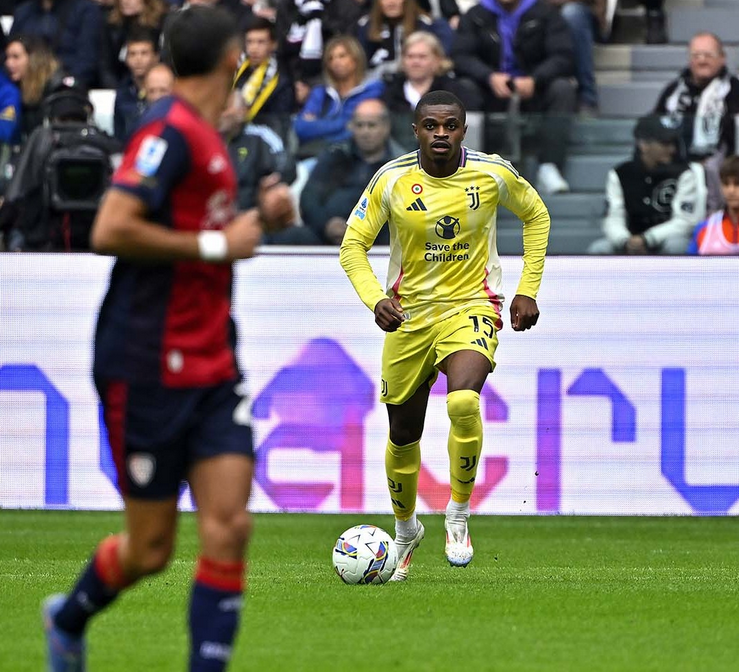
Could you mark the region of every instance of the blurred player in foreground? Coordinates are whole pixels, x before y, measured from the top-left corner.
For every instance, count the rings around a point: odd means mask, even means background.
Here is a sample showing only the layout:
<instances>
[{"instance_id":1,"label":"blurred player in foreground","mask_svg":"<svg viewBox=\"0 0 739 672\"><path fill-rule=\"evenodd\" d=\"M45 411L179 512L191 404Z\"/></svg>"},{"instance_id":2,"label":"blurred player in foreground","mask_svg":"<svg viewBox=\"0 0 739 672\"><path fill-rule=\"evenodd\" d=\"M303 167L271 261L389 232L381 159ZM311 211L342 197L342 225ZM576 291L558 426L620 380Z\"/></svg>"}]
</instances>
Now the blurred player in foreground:
<instances>
[{"instance_id":1,"label":"blurred player in foreground","mask_svg":"<svg viewBox=\"0 0 739 672\"><path fill-rule=\"evenodd\" d=\"M247 508L253 472L253 449L248 407L234 353L235 332L230 313L232 261L252 256L261 234L257 211L235 212L236 180L228 154L215 128L229 93L240 52L240 33L225 10L196 6L176 13L166 38L176 77L173 93L154 104L133 135L91 232L94 250L117 257L96 327L94 373L125 508L125 531L102 541L69 594L48 597L43 606L50 668L56 672L85 670L84 632L89 620L138 580L166 568L175 540L178 496L183 479L188 481L197 508L200 549L189 608L190 672L222 671L229 661L241 611L246 549L252 523Z\"/></svg>"},{"instance_id":2,"label":"blurred player in foreground","mask_svg":"<svg viewBox=\"0 0 739 672\"><path fill-rule=\"evenodd\" d=\"M493 367L501 320L502 289L500 261L496 249L496 209L501 204L523 220L524 270L510 309L513 329L520 332L535 325L540 314L535 300L541 281L550 224L549 214L539 195L506 160L464 148L466 110L459 99L447 91L430 91L416 105L414 131L421 149L385 164L371 180L350 217L340 252L340 261L362 301L375 315L375 323L386 332L382 361L381 401L388 405L389 439L384 460L395 521L399 563L392 580L406 580L413 552L424 537L424 528L415 515L418 480L421 460L420 443L430 389L440 370L447 375L447 409L451 424L448 442L451 495L446 511L446 557L452 566L466 566L474 557L468 528L469 504L481 452L483 433L480 409L480 391ZM390 228L390 260L386 291L381 287L370 266L367 253L386 220Z\"/></svg>"}]
</instances>

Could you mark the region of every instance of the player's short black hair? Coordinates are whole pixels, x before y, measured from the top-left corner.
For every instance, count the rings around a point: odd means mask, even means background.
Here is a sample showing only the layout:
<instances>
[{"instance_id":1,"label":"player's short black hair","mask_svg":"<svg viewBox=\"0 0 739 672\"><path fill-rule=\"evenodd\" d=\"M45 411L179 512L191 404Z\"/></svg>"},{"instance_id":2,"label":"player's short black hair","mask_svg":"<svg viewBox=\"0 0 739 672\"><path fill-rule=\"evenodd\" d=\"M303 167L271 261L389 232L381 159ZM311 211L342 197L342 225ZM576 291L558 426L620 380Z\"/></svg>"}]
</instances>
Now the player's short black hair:
<instances>
[{"instance_id":1,"label":"player's short black hair","mask_svg":"<svg viewBox=\"0 0 739 672\"><path fill-rule=\"evenodd\" d=\"M186 77L204 75L213 72L233 40L239 40L241 36L237 23L229 12L223 8L194 5L184 9L175 11L174 15L165 32L165 49L169 55L169 64L177 77Z\"/></svg>"},{"instance_id":2,"label":"player's short black hair","mask_svg":"<svg viewBox=\"0 0 739 672\"><path fill-rule=\"evenodd\" d=\"M466 120L466 110L464 105L458 97L449 91L443 90L433 90L424 94L416 105L414 118L417 123L422 116L423 110L428 107L438 105L445 105L454 106L458 108L460 112L461 121L464 123Z\"/></svg>"},{"instance_id":3,"label":"player's short black hair","mask_svg":"<svg viewBox=\"0 0 739 672\"><path fill-rule=\"evenodd\" d=\"M276 28L275 24L267 18L251 14L246 20L242 22L244 34L254 31L261 30L265 30L269 32L271 40L276 41L277 37Z\"/></svg>"}]
</instances>

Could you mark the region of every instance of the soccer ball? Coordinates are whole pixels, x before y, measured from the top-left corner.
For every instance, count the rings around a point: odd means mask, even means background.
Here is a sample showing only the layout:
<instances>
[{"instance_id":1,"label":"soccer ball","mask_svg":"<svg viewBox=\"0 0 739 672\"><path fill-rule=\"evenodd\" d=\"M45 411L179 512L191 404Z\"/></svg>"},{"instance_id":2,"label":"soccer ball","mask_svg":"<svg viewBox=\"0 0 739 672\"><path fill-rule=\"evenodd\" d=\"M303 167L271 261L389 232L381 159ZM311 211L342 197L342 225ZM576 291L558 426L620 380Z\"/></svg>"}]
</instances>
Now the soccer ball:
<instances>
[{"instance_id":1,"label":"soccer ball","mask_svg":"<svg viewBox=\"0 0 739 672\"><path fill-rule=\"evenodd\" d=\"M333 562L334 568L339 577L347 584L379 584L387 582L393 574L397 565L397 551L394 541L387 532L373 525L357 525L345 531L336 541L333 551Z\"/></svg>"}]
</instances>

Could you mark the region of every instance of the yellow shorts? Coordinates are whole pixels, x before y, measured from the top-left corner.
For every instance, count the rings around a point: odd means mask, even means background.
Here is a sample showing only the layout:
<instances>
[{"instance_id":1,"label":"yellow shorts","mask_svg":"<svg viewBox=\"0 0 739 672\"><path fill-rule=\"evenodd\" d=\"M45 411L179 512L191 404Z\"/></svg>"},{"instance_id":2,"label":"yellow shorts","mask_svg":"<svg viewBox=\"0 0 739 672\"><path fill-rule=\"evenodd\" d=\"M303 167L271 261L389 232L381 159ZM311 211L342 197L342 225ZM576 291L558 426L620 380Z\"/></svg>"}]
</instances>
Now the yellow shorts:
<instances>
[{"instance_id":1,"label":"yellow shorts","mask_svg":"<svg viewBox=\"0 0 739 672\"><path fill-rule=\"evenodd\" d=\"M410 332L400 331L388 333L385 338L382 359L382 377L380 389L380 402L398 405L408 400L423 383L432 386L438 375L438 365L450 354L464 350L480 351L490 362L492 372L495 366L494 356L498 341L494 324L499 318L492 306L481 304L464 309L458 313L429 327Z\"/></svg>"}]
</instances>

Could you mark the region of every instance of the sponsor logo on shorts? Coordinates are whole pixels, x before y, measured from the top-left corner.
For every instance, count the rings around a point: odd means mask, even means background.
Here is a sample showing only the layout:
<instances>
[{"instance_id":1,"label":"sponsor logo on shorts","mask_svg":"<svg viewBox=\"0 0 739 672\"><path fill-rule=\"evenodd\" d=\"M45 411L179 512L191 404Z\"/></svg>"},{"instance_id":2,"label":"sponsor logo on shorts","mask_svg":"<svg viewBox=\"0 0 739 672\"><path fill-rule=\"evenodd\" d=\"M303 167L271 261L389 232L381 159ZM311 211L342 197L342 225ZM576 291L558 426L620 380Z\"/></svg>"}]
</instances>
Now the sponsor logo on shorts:
<instances>
[{"instance_id":1,"label":"sponsor logo on shorts","mask_svg":"<svg viewBox=\"0 0 739 672\"><path fill-rule=\"evenodd\" d=\"M156 470L156 459L152 454L138 452L129 456L127 462L127 470L132 481L139 487L144 487L151 483Z\"/></svg>"}]
</instances>

